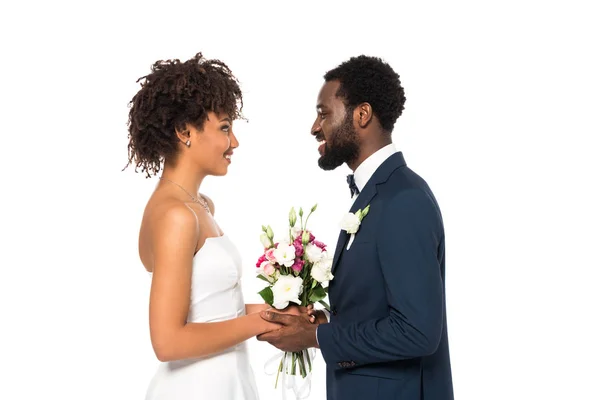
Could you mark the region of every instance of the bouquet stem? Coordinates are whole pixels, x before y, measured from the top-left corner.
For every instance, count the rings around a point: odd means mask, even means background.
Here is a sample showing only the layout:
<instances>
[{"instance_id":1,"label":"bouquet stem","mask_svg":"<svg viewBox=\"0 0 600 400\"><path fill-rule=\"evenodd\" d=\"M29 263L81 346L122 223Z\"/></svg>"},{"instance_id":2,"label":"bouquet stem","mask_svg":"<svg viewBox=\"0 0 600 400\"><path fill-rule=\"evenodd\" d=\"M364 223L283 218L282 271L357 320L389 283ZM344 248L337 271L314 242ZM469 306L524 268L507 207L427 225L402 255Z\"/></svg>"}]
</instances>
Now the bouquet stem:
<instances>
[{"instance_id":1,"label":"bouquet stem","mask_svg":"<svg viewBox=\"0 0 600 400\"><path fill-rule=\"evenodd\" d=\"M312 364L307 350L303 350L299 352L285 352L279 364L277 372L275 384L275 388L277 388L280 374L296 375L296 367L298 367L298 370L302 378L307 378L308 373L312 371ZM291 365L288 367L287 361L291 356Z\"/></svg>"},{"instance_id":2,"label":"bouquet stem","mask_svg":"<svg viewBox=\"0 0 600 400\"><path fill-rule=\"evenodd\" d=\"M281 360L279 365L276 377L275 388L276 390L277 386L279 377L279 375L283 370L283 362L285 358L285 355Z\"/></svg>"},{"instance_id":3,"label":"bouquet stem","mask_svg":"<svg viewBox=\"0 0 600 400\"><path fill-rule=\"evenodd\" d=\"M306 368L304 360L304 351L301 351L298 355L300 371L301 376L304 378L306 378L307 374L306 372Z\"/></svg>"}]
</instances>

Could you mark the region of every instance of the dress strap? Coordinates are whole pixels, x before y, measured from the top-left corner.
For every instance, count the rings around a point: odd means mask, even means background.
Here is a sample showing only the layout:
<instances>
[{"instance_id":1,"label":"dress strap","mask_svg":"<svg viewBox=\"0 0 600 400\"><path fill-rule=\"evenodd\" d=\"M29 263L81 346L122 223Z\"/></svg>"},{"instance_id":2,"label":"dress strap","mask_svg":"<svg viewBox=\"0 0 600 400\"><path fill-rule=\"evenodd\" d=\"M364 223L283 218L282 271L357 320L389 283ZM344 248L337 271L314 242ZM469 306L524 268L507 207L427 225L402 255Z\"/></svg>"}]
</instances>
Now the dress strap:
<instances>
[{"instance_id":1,"label":"dress strap","mask_svg":"<svg viewBox=\"0 0 600 400\"><path fill-rule=\"evenodd\" d=\"M200 228L199 219L197 214L194 210L189 204L185 203L185 204L190 210L194 215L196 220L196 229L197 241L198 241L200 233ZM198 244L197 242L194 253L195 255L198 250Z\"/></svg>"}]
</instances>

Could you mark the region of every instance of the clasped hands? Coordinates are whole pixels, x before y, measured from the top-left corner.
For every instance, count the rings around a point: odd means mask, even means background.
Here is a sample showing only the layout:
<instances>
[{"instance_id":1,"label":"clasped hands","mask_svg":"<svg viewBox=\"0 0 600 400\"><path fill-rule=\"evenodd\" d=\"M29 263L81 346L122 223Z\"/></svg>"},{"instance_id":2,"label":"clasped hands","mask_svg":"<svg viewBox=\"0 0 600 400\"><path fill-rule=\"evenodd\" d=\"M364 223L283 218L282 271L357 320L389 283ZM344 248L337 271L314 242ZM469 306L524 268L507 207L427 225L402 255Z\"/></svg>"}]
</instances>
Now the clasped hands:
<instances>
[{"instance_id":1,"label":"clasped hands","mask_svg":"<svg viewBox=\"0 0 600 400\"><path fill-rule=\"evenodd\" d=\"M291 305L282 310L271 308L265 311L261 311L260 316L267 321L279 325L279 328L270 331L257 336L257 340L266 342L283 351L292 352L297 352L312 347L318 347L316 336L316 330L318 325L327 322L325 315L322 311L314 309L312 305L305 307Z\"/></svg>"}]
</instances>

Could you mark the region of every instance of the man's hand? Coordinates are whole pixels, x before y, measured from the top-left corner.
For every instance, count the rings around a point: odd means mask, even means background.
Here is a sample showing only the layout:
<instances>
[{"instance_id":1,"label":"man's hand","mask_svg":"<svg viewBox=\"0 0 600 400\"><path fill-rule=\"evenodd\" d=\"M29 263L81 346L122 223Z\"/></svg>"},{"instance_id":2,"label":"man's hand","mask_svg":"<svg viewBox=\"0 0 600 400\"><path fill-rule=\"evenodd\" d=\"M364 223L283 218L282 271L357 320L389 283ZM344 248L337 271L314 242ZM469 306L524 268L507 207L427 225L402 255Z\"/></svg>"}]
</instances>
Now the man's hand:
<instances>
[{"instance_id":1,"label":"man's hand","mask_svg":"<svg viewBox=\"0 0 600 400\"><path fill-rule=\"evenodd\" d=\"M260 314L263 319L269 322L281 325L280 329L268 332L257 336L258 341L267 341L272 345L283 351L294 352L300 351L312 347L318 347L316 336L316 331L317 325L310 322L306 316L299 316L279 313L274 311L262 311Z\"/></svg>"},{"instance_id":2,"label":"man's hand","mask_svg":"<svg viewBox=\"0 0 600 400\"><path fill-rule=\"evenodd\" d=\"M278 311L282 313L292 315L301 316L308 320L309 322L314 323L316 319L316 316L311 314L311 312L314 312L312 304L306 307L296 305L291 303L284 309ZM269 311L274 310L273 308L266 310Z\"/></svg>"},{"instance_id":3,"label":"man's hand","mask_svg":"<svg viewBox=\"0 0 600 400\"><path fill-rule=\"evenodd\" d=\"M318 324L322 324L327 323L329 322L324 312L320 310L316 310L312 304L311 304L306 307L306 311L309 317L313 323L315 322Z\"/></svg>"}]
</instances>

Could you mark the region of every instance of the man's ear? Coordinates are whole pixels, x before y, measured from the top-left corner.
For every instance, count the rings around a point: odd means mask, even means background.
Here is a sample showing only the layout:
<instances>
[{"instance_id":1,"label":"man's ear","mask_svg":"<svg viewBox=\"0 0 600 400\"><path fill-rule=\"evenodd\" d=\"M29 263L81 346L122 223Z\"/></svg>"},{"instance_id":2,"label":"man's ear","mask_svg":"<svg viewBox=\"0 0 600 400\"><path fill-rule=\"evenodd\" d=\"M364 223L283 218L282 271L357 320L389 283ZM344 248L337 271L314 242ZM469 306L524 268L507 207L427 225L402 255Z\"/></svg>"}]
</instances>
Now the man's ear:
<instances>
[{"instance_id":1,"label":"man's ear","mask_svg":"<svg viewBox=\"0 0 600 400\"><path fill-rule=\"evenodd\" d=\"M373 113L371 105L365 102L360 104L355 108L354 113L354 118L357 123L359 127L364 128L369 124L373 117Z\"/></svg>"}]
</instances>

